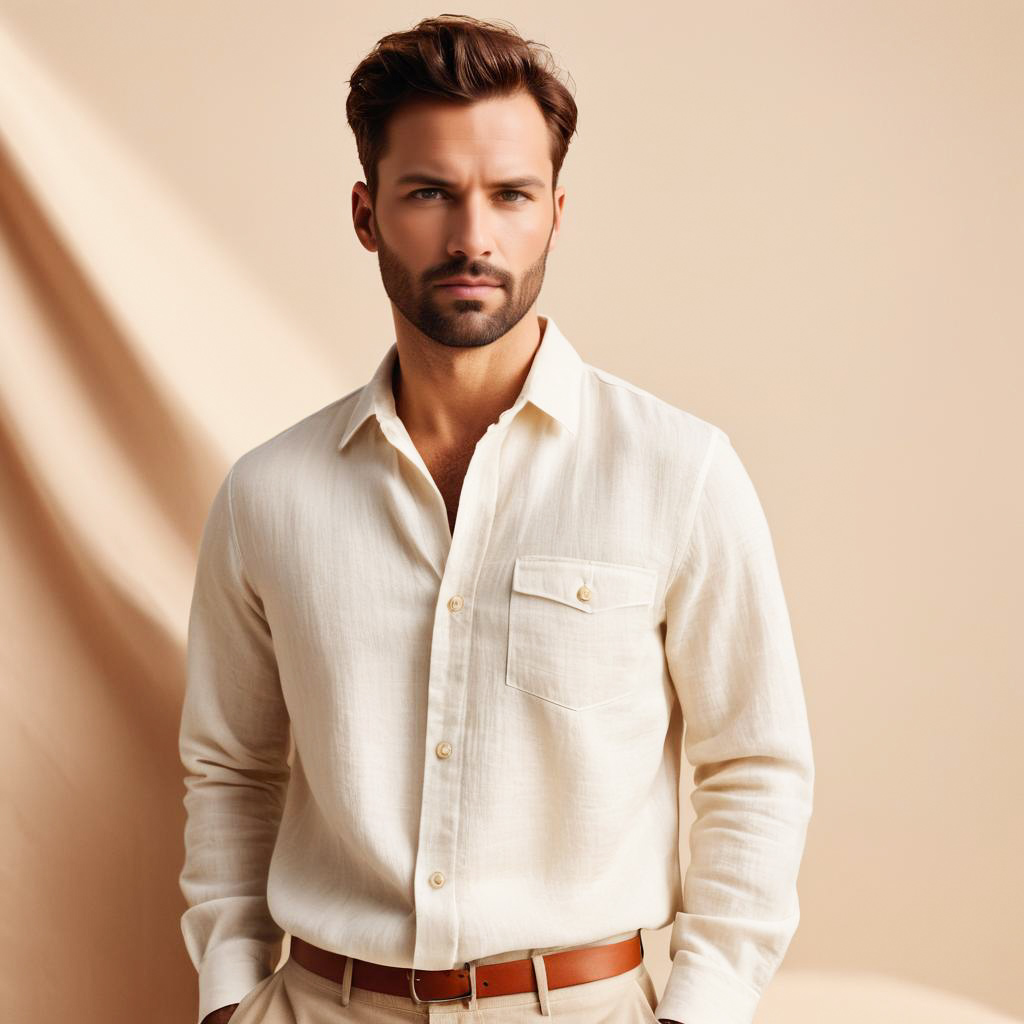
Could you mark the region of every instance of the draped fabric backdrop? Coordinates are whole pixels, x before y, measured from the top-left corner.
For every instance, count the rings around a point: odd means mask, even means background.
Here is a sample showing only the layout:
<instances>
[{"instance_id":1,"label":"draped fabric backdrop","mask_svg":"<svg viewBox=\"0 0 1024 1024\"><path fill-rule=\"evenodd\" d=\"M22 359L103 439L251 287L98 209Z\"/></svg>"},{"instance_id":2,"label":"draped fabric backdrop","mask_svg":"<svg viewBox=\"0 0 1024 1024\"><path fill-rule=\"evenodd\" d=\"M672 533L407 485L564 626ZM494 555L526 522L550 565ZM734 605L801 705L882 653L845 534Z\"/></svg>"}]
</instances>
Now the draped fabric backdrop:
<instances>
[{"instance_id":1,"label":"draped fabric backdrop","mask_svg":"<svg viewBox=\"0 0 1024 1024\"><path fill-rule=\"evenodd\" d=\"M762 1021L994 1022L1024 1019L1018 923L1024 916L1023 664L1014 640L1024 611L1020 393L1024 246L1024 7L1015 2L800 3L685 4L630 11L528 4L487 13L552 46L582 113L560 182L567 190L565 227L540 299L586 359L724 427L745 457L772 524L804 677L817 759L816 807L801 876L802 925L757 1017ZM172 1024L194 1013L195 977L179 932L184 787L176 750L187 617L199 534L216 486L237 455L365 381L394 335L375 261L351 232L349 190L362 176L344 114L347 75L380 36L434 13L396 2L362 12L323 1L44 4L0 0L0 593L3 603L3 956L0 1003L5 1021ZM649 968L660 987L667 969L668 930L644 933Z\"/></svg>"}]
</instances>

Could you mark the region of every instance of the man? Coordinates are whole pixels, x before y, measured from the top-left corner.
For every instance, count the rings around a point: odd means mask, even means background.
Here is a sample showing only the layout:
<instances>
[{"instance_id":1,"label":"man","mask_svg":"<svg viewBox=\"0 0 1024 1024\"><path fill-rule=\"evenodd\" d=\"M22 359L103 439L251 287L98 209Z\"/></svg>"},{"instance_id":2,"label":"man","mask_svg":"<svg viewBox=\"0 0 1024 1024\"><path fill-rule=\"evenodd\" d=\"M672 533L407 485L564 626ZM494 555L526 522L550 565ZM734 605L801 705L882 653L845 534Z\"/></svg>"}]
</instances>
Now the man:
<instances>
[{"instance_id":1,"label":"man","mask_svg":"<svg viewBox=\"0 0 1024 1024\"><path fill-rule=\"evenodd\" d=\"M377 253L396 338L371 380L236 460L215 497L202 538L191 613L180 753L187 772L183 935L199 974L199 1020L214 1024L401 1021L442 1011L468 1023L483 1008L493 1024L539 1014L577 1022L748 1023L798 924L797 874L812 804L813 762L802 686L770 533L752 484L725 431L583 361L553 319L536 312L547 257L561 231L566 192L556 181L577 118L574 100L517 33L473 19L444 16L383 39L354 72L348 110L368 180L353 187L353 226L365 249ZM672 973L660 1000L643 963L640 931L671 925ZM696 782L688 873L680 880L678 797L684 746ZM275 972L285 931L291 957Z\"/></svg>"}]
</instances>

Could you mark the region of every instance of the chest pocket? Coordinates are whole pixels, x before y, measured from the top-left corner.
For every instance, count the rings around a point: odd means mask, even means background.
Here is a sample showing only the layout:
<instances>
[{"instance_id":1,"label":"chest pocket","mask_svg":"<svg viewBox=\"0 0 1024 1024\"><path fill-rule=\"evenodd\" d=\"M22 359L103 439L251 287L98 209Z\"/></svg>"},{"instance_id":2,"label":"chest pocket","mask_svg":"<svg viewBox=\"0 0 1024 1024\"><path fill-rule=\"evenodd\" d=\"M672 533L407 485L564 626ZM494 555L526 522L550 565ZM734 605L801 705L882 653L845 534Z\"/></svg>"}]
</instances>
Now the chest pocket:
<instances>
[{"instance_id":1,"label":"chest pocket","mask_svg":"<svg viewBox=\"0 0 1024 1024\"><path fill-rule=\"evenodd\" d=\"M657 576L655 568L556 556L524 555L515 559L510 600L506 685L570 709L582 712L620 698L635 689L642 642L651 628L651 607L654 601Z\"/></svg>"}]
</instances>

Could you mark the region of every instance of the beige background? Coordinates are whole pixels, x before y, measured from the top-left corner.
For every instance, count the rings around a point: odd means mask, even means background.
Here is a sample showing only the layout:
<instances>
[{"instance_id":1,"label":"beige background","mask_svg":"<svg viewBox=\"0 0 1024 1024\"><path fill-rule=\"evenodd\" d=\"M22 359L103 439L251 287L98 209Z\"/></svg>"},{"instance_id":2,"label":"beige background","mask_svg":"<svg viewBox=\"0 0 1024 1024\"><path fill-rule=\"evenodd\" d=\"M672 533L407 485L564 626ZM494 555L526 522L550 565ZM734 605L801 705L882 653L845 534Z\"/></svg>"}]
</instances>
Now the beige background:
<instances>
[{"instance_id":1,"label":"beige background","mask_svg":"<svg viewBox=\"0 0 1024 1024\"><path fill-rule=\"evenodd\" d=\"M525 36L546 42L570 76L582 116L560 180L567 190L564 229L540 299L584 357L725 428L745 459L771 521L800 653L817 759L816 803L800 883L803 920L758 1021L993 1021L1023 1018L1024 843L1024 673L1016 639L1022 620L1021 344L1024 339L1024 4L1013 2L807 2L616 5L515 4L466 12L511 21ZM3 1003L13 1021L186 1021L194 1013L195 979L178 931L184 795L176 748L185 627L199 530L218 480L236 455L366 380L394 335L375 259L357 244L349 214L351 184L363 177L343 112L349 72L378 37L438 11L393 2L361 8L334 3L0 0L0 594L3 600ZM649 967L660 988L667 969L668 930L645 933Z\"/></svg>"}]
</instances>

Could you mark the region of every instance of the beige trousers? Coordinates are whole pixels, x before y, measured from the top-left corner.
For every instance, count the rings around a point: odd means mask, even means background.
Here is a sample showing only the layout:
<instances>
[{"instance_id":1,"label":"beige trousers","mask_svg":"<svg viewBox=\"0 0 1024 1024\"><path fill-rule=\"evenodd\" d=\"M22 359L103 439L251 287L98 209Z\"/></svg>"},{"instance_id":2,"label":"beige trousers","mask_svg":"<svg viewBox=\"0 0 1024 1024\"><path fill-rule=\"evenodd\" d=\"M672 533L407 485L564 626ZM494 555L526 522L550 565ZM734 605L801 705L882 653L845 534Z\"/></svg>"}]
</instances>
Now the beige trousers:
<instances>
[{"instance_id":1,"label":"beige trousers","mask_svg":"<svg viewBox=\"0 0 1024 1024\"><path fill-rule=\"evenodd\" d=\"M539 991L478 998L474 1008L468 999L443 1003L416 1004L411 997L380 993L352 986L348 971L343 982L324 978L291 959L247 993L230 1019L232 1024L413 1024L418 1018L425 1024L537 1024L546 1016L556 1018L563 1024L657 1024L654 1012L658 997L652 980L643 963L619 975L548 991L542 953L573 947L549 947L544 950L513 951L499 956L481 958L470 965L533 956ZM608 940L583 945L596 945Z\"/></svg>"}]
</instances>

